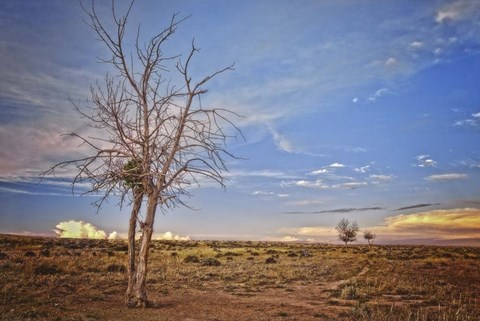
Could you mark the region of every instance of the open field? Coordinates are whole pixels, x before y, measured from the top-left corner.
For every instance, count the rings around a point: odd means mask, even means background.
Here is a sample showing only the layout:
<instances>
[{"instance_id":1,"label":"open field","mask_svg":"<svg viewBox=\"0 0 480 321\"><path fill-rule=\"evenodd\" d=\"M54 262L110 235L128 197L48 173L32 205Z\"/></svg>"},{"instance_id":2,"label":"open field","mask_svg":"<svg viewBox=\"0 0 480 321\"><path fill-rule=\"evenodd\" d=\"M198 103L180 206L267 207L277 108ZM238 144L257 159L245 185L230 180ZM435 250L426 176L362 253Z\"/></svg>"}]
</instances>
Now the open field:
<instances>
[{"instance_id":1,"label":"open field","mask_svg":"<svg viewBox=\"0 0 480 321\"><path fill-rule=\"evenodd\" d=\"M338 246L330 245L245 242L192 241L186 242L154 241L150 259L148 285L149 296L155 303L155 307L144 309L128 309L123 306L123 296L126 286L126 243L119 241L35 238L12 236L0 236L0 320L252 320L480 320L480 248L456 247L388 246Z\"/></svg>"}]
</instances>

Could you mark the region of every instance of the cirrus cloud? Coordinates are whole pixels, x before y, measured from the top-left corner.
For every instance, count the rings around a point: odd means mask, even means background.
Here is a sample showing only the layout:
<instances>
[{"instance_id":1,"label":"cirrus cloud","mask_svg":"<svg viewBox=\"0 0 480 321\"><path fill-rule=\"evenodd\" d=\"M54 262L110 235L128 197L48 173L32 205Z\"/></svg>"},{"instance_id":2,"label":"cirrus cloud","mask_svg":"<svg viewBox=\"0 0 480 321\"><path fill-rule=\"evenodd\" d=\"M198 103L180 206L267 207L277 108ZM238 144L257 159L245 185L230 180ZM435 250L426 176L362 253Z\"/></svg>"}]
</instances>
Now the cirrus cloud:
<instances>
[{"instance_id":1,"label":"cirrus cloud","mask_svg":"<svg viewBox=\"0 0 480 321\"><path fill-rule=\"evenodd\" d=\"M467 174L459 173L445 173L447 174L443 174L431 175L425 178L426 180L433 181L446 181L459 180L463 180L468 178L468 176Z\"/></svg>"}]
</instances>

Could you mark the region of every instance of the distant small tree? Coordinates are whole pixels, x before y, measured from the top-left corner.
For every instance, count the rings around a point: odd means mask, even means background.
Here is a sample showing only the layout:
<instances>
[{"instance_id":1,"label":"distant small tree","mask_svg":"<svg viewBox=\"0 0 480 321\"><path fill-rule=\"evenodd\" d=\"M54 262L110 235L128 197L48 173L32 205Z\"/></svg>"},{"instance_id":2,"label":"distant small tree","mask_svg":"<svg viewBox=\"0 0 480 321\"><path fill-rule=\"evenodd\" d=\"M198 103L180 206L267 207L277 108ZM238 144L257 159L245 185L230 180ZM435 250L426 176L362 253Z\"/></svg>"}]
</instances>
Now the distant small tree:
<instances>
[{"instance_id":1,"label":"distant small tree","mask_svg":"<svg viewBox=\"0 0 480 321\"><path fill-rule=\"evenodd\" d=\"M363 235L364 239L367 240L368 244L371 246L373 245L376 238L376 235L369 230L364 230Z\"/></svg>"},{"instance_id":2,"label":"distant small tree","mask_svg":"<svg viewBox=\"0 0 480 321\"><path fill-rule=\"evenodd\" d=\"M343 241L346 246L349 242L353 242L356 241L356 237L359 230L359 226L358 226L357 222L353 221L351 223L348 219L342 218L338 223L336 227L337 233L338 231L338 236L339 240Z\"/></svg>"}]
</instances>

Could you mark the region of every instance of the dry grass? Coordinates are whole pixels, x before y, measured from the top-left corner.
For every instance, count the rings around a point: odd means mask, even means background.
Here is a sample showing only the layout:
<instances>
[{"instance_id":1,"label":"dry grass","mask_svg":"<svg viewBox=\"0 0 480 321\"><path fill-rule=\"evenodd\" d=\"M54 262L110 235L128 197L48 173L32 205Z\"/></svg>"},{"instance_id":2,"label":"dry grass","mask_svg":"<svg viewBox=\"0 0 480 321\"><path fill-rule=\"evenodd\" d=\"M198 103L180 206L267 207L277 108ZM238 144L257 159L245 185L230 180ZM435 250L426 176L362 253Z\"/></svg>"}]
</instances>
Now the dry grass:
<instances>
[{"instance_id":1,"label":"dry grass","mask_svg":"<svg viewBox=\"0 0 480 321\"><path fill-rule=\"evenodd\" d=\"M250 242L194 242L155 241L152 248L148 284L149 295L159 304L158 308L139 311L124 309L122 298L126 285L126 244L121 241L54 239L0 236L0 320L127 320L137 318L141 320L409 320L416 321L443 320L480 320L480 248L400 246L344 246Z\"/></svg>"}]
</instances>

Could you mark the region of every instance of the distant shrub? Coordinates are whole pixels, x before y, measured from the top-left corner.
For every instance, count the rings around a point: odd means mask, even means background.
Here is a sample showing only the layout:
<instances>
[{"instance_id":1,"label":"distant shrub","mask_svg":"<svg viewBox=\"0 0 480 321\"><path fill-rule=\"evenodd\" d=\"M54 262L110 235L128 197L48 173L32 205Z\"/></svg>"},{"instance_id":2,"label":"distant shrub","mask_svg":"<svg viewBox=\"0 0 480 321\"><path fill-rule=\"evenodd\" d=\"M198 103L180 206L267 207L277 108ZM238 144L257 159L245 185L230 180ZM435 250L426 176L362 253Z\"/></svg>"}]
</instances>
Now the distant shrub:
<instances>
[{"instance_id":1,"label":"distant shrub","mask_svg":"<svg viewBox=\"0 0 480 321\"><path fill-rule=\"evenodd\" d=\"M302 257L311 257L313 256L309 251L305 250L301 250L300 255Z\"/></svg>"},{"instance_id":2,"label":"distant shrub","mask_svg":"<svg viewBox=\"0 0 480 321\"><path fill-rule=\"evenodd\" d=\"M40 255L46 257L50 257L51 255L50 251L47 249L43 250L40 252Z\"/></svg>"},{"instance_id":3,"label":"distant shrub","mask_svg":"<svg viewBox=\"0 0 480 321\"><path fill-rule=\"evenodd\" d=\"M286 255L289 257L298 257L298 255L294 252L290 252Z\"/></svg>"},{"instance_id":4,"label":"distant shrub","mask_svg":"<svg viewBox=\"0 0 480 321\"><path fill-rule=\"evenodd\" d=\"M242 254L243 253L233 252L229 252L231 251L227 252L226 251L225 256L241 256Z\"/></svg>"},{"instance_id":5,"label":"distant shrub","mask_svg":"<svg viewBox=\"0 0 480 321\"><path fill-rule=\"evenodd\" d=\"M270 257L266 259L265 263L268 264L273 264L277 263L277 262L276 258L272 257Z\"/></svg>"},{"instance_id":6,"label":"distant shrub","mask_svg":"<svg viewBox=\"0 0 480 321\"><path fill-rule=\"evenodd\" d=\"M110 264L107 268L107 272L118 272L123 273L127 272L127 268L123 265L119 264Z\"/></svg>"},{"instance_id":7,"label":"distant shrub","mask_svg":"<svg viewBox=\"0 0 480 321\"><path fill-rule=\"evenodd\" d=\"M200 261L200 260L197 256L193 255L187 255L189 256L185 257L184 262L187 263L199 263Z\"/></svg>"},{"instance_id":8,"label":"distant shrub","mask_svg":"<svg viewBox=\"0 0 480 321\"><path fill-rule=\"evenodd\" d=\"M220 266L221 264L222 263L218 260L214 258L208 258L204 260L203 260L201 264L203 266Z\"/></svg>"},{"instance_id":9,"label":"distant shrub","mask_svg":"<svg viewBox=\"0 0 480 321\"><path fill-rule=\"evenodd\" d=\"M26 257L36 257L36 254L32 251L28 251L23 255Z\"/></svg>"},{"instance_id":10,"label":"distant shrub","mask_svg":"<svg viewBox=\"0 0 480 321\"><path fill-rule=\"evenodd\" d=\"M4 259L8 258L8 255L6 253L2 252L0 252L0 259Z\"/></svg>"},{"instance_id":11,"label":"distant shrub","mask_svg":"<svg viewBox=\"0 0 480 321\"><path fill-rule=\"evenodd\" d=\"M178 256L178 253L177 252L173 252L172 251L171 256L174 257Z\"/></svg>"},{"instance_id":12,"label":"distant shrub","mask_svg":"<svg viewBox=\"0 0 480 321\"><path fill-rule=\"evenodd\" d=\"M60 273L60 269L55 265L52 265L44 263L36 267L34 271L35 275L54 275Z\"/></svg>"},{"instance_id":13,"label":"distant shrub","mask_svg":"<svg viewBox=\"0 0 480 321\"><path fill-rule=\"evenodd\" d=\"M122 251L127 252L128 250L128 245L126 244L119 244L115 246L114 249L116 251Z\"/></svg>"}]
</instances>

